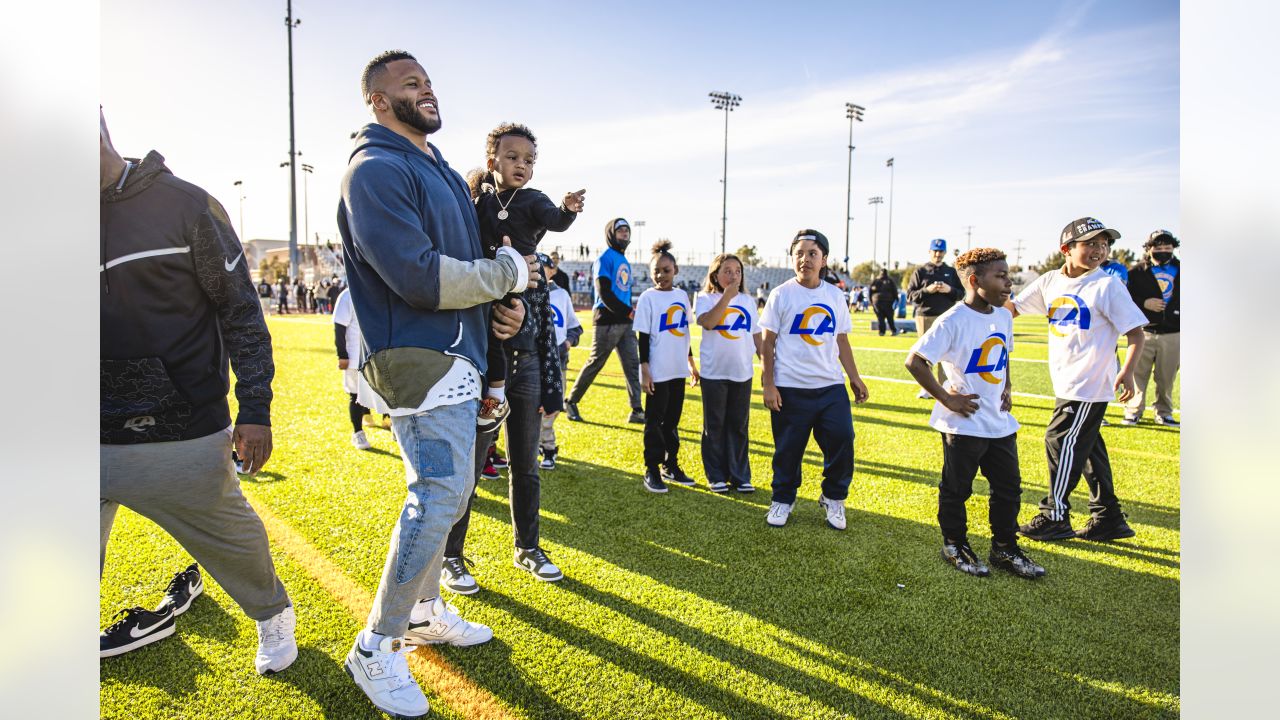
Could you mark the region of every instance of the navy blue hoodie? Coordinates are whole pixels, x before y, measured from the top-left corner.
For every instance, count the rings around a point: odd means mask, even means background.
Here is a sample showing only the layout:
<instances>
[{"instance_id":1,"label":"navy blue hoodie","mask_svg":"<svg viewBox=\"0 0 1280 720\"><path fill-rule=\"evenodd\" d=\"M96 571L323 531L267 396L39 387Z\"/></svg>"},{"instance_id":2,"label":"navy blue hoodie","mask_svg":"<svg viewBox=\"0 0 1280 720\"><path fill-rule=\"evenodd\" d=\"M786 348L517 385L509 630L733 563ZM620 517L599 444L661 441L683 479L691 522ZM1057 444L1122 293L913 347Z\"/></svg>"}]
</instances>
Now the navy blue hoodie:
<instances>
[{"instance_id":1,"label":"navy blue hoodie","mask_svg":"<svg viewBox=\"0 0 1280 720\"><path fill-rule=\"evenodd\" d=\"M448 165L433 145L438 163L404 137L373 122L360 130L342 184L337 220L344 247L352 301L361 329L367 358L384 349L408 347L424 348L468 359L482 375L486 369L487 303L460 310L440 310L440 255L471 262L482 257L478 225L469 190L462 177Z\"/></svg>"}]
</instances>

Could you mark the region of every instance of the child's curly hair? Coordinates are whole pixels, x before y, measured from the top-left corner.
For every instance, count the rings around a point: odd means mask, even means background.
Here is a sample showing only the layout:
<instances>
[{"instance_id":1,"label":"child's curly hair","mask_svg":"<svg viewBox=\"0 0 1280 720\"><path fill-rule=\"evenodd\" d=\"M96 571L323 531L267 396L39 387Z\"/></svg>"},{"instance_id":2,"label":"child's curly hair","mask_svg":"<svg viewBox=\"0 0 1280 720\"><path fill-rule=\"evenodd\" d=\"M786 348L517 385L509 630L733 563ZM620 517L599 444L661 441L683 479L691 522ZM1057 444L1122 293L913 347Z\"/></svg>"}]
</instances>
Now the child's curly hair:
<instances>
[{"instance_id":1,"label":"child's curly hair","mask_svg":"<svg viewBox=\"0 0 1280 720\"><path fill-rule=\"evenodd\" d=\"M1003 251L993 248L974 248L956 257L955 266L963 284L968 277L982 270L991 263L999 261L1006 260L1007 256Z\"/></svg>"},{"instance_id":2,"label":"child's curly hair","mask_svg":"<svg viewBox=\"0 0 1280 720\"><path fill-rule=\"evenodd\" d=\"M674 256L670 251L672 244L670 240L666 239L662 239L653 244L651 251L651 266L655 266L664 257L671 260L672 264L678 269L678 264Z\"/></svg>"},{"instance_id":3,"label":"child's curly hair","mask_svg":"<svg viewBox=\"0 0 1280 720\"><path fill-rule=\"evenodd\" d=\"M509 135L523 137L529 140L534 146L536 156L537 139L530 129L524 124L504 122L493 129L486 138L486 159L496 158L499 143L501 138Z\"/></svg>"}]
</instances>

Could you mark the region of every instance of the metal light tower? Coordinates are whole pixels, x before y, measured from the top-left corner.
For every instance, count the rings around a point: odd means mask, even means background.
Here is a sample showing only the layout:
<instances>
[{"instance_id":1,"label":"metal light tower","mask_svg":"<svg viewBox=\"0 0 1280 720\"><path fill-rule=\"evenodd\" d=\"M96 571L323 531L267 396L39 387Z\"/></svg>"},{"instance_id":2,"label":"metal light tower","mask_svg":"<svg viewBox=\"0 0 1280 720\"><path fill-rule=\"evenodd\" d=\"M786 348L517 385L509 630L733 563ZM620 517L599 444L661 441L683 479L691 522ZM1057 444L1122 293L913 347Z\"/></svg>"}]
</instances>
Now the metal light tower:
<instances>
[{"instance_id":1,"label":"metal light tower","mask_svg":"<svg viewBox=\"0 0 1280 720\"><path fill-rule=\"evenodd\" d=\"M310 243L311 237L309 230L309 206L308 177L314 170L313 166L303 163L300 166L304 173L304 243Z\"/></svg>"},{"instance_id":2,"label":"metal light tower","mask_svg":"<svg viewBox=\"0 0 1280 720\"><path fill-rule=\"evenodd\" d=\"M636 253L638 260L643 257L644 250L642 241L643 229L646 224L644 220L637 220L632 222L632 226L636 229L637 233L636 243L631 246L636 248Z\"/></svg>"},{"instance_id":3,"label":"metal light tower","mask_svg":"<svg viewBox=\"0 0 1280 720\"><path fill-rule=\"evenodd\" d=\"M966 251L972 249L971 237L972 229L976 226L968 225L966 228L966 235L967 239L966 246Z\"/></svg>"},{"instance_id":4,"label":"metal light tower","mask_svg":"<svg viewBox=\"0 0 1280 720\"><path fill-rule=\"evenodd\" d=\"M852 157L855 147L852 143L853 125L855 120L861 122L865 108L856 104L846 103L846 116L849 120L848 166L847 177L846 210L846 237L844 257L845 272L849 271L850 223L852 219L851 214L851 171Z\"/></svg>"},{"instance_id":5,"label":"metal light tower","mask_svg":"<svg viewBox=\"0 0 1280 720\"><path fill-rule=\"evenodd\" d=\"M878 206L884 203L884 198L880 196L874 196L868 199L868 203L874 206L875 217L873 231L873 249L872 264L875 265L878 246Z\"/></svg>"},{"instance_id":6,"label":"metal light tower","mask_svg":"<svg viewBox=\"0 0 1280 720\"><path fill-rule=\"evenodd\" d=\"M289 150L290 184L290 205L289 276L291 280L296 278L299 261L299 254L297 240L296 193L296 161L294 95L292 54L292 30L302 21L293 19L291 7L291 0L287 0L287 14L285 20L288 42L289 114L289 124L290 146Z\"/></svg>"},{"instance_id":7,"label":"metal light tower","mask_svg":"<svg viewBox=\"0 0 1280 720\"><path fill-rule=\"evenodd\" d=\"M237 179L233 184L237 189L239 196L239 238L242 243L245 241L243 226L243 202L245 198L243 190L243 181Z\"/></svg>"},{"instance_id":8,"label":"metal light tower","mask_svg":"<svg viewBox=\"0 0 1280 720\"><path fill-rule=\"evenodd\" d=\"M891 174L891 180L889 198L889 209L888 232L886 263L886 267L891 267L892 263L892 219L893 199L894 159L892 157L887 160L886 166L890 168Z\"/></svg>"},{"instance_id":9,"label":"metal light tower","mask_svg":"<svg viewBox=\"0 0 1280 720\"><path fill-rule=\"evenodd\" d=\"M722 178L723 193L722 206L721 253L726 253L727 196L727 155L728 121L729 114L735 107L739 106L742 99L739 95L726 92L710 92L709 96L715 108L725 111L725 140L724 163L724 174Z\"/></svg>"}]
</instances>

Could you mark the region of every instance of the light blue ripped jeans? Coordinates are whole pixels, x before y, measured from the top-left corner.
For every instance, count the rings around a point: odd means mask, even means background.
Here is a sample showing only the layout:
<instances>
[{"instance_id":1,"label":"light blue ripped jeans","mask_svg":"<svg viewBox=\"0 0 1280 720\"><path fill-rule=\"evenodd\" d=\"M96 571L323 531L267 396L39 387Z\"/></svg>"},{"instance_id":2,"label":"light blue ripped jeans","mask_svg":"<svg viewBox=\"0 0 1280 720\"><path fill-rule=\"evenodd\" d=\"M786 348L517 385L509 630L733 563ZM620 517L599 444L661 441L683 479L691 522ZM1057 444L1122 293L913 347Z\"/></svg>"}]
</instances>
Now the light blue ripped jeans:
<instances>
[{"instance_id":1,"label":"light blue ripped jeans","mask_svg":"<svg viewBox=\"0 0 1280 720\"><path fill-rule=\"evenodd\" d=\"M368 626L373 632L390 637L402 637L407 629L411 609L418 600L437 596L445 540L452 526L461 515L474 485L474 451L479 400L472 399L458 404L434 408L417 414L392 418L406 470L408 493L391 539L385 567L369 617Z\"/></svg>"}]
</instances>

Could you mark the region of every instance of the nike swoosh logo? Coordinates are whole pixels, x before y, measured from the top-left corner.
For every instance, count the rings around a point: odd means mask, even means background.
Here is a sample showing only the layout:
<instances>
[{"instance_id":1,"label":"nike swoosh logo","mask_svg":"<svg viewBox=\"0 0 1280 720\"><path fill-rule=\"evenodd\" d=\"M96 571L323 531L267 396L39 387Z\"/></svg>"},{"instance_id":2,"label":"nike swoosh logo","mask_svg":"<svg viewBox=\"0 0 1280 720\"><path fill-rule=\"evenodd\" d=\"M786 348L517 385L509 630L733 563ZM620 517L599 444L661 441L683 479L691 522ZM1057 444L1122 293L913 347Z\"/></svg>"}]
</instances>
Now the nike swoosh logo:
<instances>
[{"instance_id":1,"label":"nike swoosh logo","mask_svg":"<svg viewBox=\"0 0 1280 720\"><path fill-rule=\"evenodd\" d=\"M235 260L230 262L224 261L224 264L226 271L230 272L234 270L244 255L243 251L235 258Z\"/></svg>"},{"instance_id":2,"label":"nike swoosh logo","mask_svg":"<svg viewBox=\"0 0 1280 720\"><path fill-rule=\"evenodd\" d=\"M140 626L129 629L131 637L136 639L149 634L167 622L170 618L167 617L149 627L144 628Z\"/></svg>"}]
</instances>

